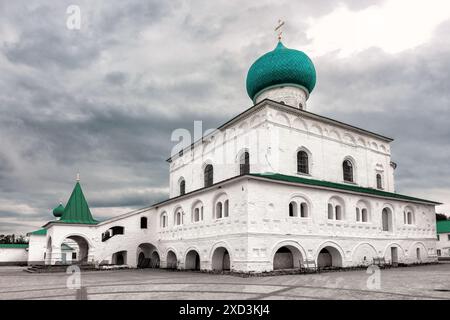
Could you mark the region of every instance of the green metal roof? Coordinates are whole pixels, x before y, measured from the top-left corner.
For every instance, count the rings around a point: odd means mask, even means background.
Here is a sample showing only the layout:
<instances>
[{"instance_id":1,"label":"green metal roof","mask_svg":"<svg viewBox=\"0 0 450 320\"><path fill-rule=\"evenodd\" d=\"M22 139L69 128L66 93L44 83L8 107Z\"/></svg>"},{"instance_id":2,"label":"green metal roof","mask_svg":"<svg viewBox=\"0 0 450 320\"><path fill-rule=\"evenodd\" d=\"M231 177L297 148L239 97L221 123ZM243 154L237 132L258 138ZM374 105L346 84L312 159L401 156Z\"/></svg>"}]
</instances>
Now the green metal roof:
<instances>
[{"instance_id":1,"label":"green metal roof","mask_svg":"<svg viewBox=\"0 0 450 320\"><path fill-rule=\"evenodd\" d=\"M25 249L29 247L29 244L0 244L0 249L8 248L9 249Z\"/></svg>"},{"instance_id":2,"label":"green metal roof","mask_svg":"<svg viewBox=\"0 0 450 320\"><path fill-rule=\"evenodd\" d=\"M361 187L354 185L350 185L331 182L326 181L322 180L317 180L293 176L284 175L280 174L249 174L252 176L265 178L273 180L289 182L322 187L354 192L384 197L400 200L405 200L422 202L437 205L441 203L408 196L395 193L388 192L375 189Z\"/></svg>"},{"instance_id":3,"label":"green metal roof","mask_svg":"<svg viewBox=\"0 0 450 320\"><path fill-rule=\"evenodd\" d=\"M450 220L443 220L441 221L437 221L437 232L438 234L445 233L450 233Z\"/></svg>"},{"instance_id":4,"label":"green metal roof","mask_svg":"<svg viewBox=\"0 0 450 320\"><path fill-rule=\"evenodd\" d=\"M86 200L83 193L79 182L77 182L60 220L54 222L61 223L65 223L88 224L98 224L98 221L93 218Z\"/></svg>"},{"instance_id":5,"label":"green metal roof","mask_svg":"<svg viewBox=\"0 0 450 320\"><path fill-rule=\"evenodd\" d=\"M47 230L45 229L40 229L29 233L28 235L45 235L47 234Z\"/></svg>"},{"instance_id":6,"label":"green metal roof","mask_svg":"<svg viewBox=\"0 0 450 320\"><path fill-rule=\"evenodd\" d=\"M284 85L296 85L306 88L310 94L316 85L316 72L313 64L309 57L304 52L292 49L286 48L280 41L274 50L265 54L255 61L248 71L246 84L248 94L253 101L255 96L263 90L273 86Z\"/></svg>"},{"instance_id":7,"label":"green metal roof","mask_svg":"<svg viewBox=\"0 0 450 320\"><path fill-rule=\"evenodd\" d=\"M74 248L73 248L68 245L64 243L61 245L61 249L65 251L74 251Z\"/></svg>"}]
</instances>

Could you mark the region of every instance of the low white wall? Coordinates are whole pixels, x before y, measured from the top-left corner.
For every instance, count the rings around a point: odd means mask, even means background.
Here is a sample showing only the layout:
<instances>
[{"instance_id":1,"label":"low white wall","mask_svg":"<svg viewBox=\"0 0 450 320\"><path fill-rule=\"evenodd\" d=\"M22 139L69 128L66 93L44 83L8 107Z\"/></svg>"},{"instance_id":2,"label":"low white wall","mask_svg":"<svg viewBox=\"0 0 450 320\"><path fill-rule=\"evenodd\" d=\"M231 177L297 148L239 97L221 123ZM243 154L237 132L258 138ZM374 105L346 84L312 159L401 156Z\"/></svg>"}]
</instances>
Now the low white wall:
<instances>
[{"instance_id":1,"label":"low white wall","mask_svg":"<svg viewBox=\"0 0 450 320\"><path fill-rule=\"evenodd\" d=\"M26 264L26 263L28 259L28 253L27 249L23 248L0 248L0 265L11 264Z\"/></svg>"}]
</instances>

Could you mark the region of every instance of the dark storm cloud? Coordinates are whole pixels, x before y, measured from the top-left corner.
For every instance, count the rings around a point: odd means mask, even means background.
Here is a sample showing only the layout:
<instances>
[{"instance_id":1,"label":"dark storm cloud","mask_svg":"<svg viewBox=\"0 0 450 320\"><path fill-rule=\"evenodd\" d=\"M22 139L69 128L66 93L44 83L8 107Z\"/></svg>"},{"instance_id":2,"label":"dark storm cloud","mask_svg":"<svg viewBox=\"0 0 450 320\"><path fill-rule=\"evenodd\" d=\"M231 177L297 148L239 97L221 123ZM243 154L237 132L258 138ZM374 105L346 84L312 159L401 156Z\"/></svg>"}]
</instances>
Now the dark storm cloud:
<instances>
[{"instance_id":1,"label":"dark storm cloud","mask_svg":"<svg viewBox=\"0 0 450 320\"><path fill-rule=\"evenodd\" d=\"M245 77L249 66L258 56L274 47L273 25L280 16L292 22L285 27L291 41L307 45L305 17L321 17L333 10L342 2L329 0L273 3L262 1L241 3L226 1L77 1L0 2L0 230L29 232L52 218L51 212L60 200L66 202L72 190L76 173L80 172L84 191L94 213L101 211L100 220L112 215L109 210L142 207L167 198L168 165L165 161L174 145L170 138L172 131L178 128L193 130L193 120L203 120L203 130L218 126L252 105L245 92ZM449 144L448 108L450 24L444 24L436 31L435 38L422 47L391 56L375 48L343 60L330 53L314 60L318 71L318 85L310 100L311 111L323 114L397 138L393 148L394 160L398 162L398 189L402 191L417 187L449 189ZM82 30L74 31L66 29L66 9L69 4L79 4L82 16ZM350 1L344 1L351 10L360 10L381 1Z\"/></svg>"}]
</instances>

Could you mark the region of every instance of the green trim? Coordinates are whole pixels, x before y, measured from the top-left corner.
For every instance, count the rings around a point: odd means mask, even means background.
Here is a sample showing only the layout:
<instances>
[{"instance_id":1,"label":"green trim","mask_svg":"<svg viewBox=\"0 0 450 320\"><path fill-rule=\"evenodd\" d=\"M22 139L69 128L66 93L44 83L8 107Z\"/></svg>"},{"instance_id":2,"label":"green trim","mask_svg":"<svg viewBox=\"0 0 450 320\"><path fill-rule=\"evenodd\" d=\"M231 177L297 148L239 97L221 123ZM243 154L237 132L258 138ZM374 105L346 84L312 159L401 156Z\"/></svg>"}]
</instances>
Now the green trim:
<instances>
[{"instance_id":1,"label":"green trim","mask_svg":"<svg viewBox=\"0 0 450 320\"><path fill-rule=\"evenodd\" d=\"M400 200L404 200L413 201L436 205L439 205L440 203L432 201L389 192L368 188L361 187L354 185L350 185L337 183L321 180L317 180L285 175L279 174L269 174L250 174L250 176L259 177L273 180L296 183L334 189L354 192L372 195Z\"/></svg>"},{"instance_id":2,"label":"green trim","mask_svg":"<svg viewBox=\"0 0 450 320\"><path fill-rule=\"evenodd\" d=\"M70 198L64 210L64 212L60 220L54 222L60 223L83 224L89 224L93 225L98 224L98 221L93 218L79 182L77 182L72 193Z\"/></svg>"},{"instance_id":3,"label":"green trim","mask_svg":"<svg viewBox=\"0 0 450 320\"><path fill-rule=\"evenodd\" d=\"M29 244L0 244L0 249L25 249L29 247Z\"/></svg>"},{"instance_id":4,"label":"green trim","mask_svg":"<svg viewBox=\"0 0 450 320\"><path fill-rule=\"evenodd\" d=\"M443 220L441 221L437 221L437 233L439 234L446 233L450 233L450 220Z\"/></svg>"},{"instance_id":5,"label":"green trim","mask_svg":"<svg viewBox=\"0 0 450 320\"><path fill-rule=\"evenodd\" d=\"M37 235L41 236L41 235L43 236L47 234L47 230L45 229L40 229L35 231L34 231L27 234L28 235Z\"/></svg>"}]
</instances>

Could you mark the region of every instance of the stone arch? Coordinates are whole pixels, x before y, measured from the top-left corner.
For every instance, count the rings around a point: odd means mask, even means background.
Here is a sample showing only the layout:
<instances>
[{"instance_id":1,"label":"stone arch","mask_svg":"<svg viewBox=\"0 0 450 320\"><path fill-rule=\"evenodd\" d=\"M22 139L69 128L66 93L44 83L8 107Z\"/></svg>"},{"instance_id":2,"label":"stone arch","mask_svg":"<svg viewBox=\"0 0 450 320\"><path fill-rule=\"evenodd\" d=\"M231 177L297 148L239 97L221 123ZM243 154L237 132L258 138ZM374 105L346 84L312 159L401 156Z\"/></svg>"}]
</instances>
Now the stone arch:
<instances>
[{"instance_id":1,"label":"stone arch","mask_svg":"<svg viewBox=\"0 0 450 320\"><path fill-rule=\"evenodd\" d=\"M136 256L137 264L138 268L159 268L160 266L160 257L159 252L156 246L150 243L142 243L138 245L136 252Z\"/></svg>"},{"instance_id":2,"label":"stone arch","mask_svg":"<svg viewBox=\"0 0 450 320\"><path fill-rule=\"evenodd\" d=\"M194 247L192 247L186 250L184 268L187 270L201 270L201 261L200 254L198 248Z\"/></svg>"},{"instance_id":3,"label":"stone arch","mask_svg":"<svg viewBox=\"0 0 450 320\"><path fill-rule=\"evenodd\" d=\"M366 143L364 139L361 137L360 136L357 140L357 145L358 145L362 147L366 147Z\"/></svg>"},{"instance_id":4,"label":"stone arch","mask_svg":"<svg viewBox=\"0 0 450 320\"><path fill-rule=\"evenodd\" d=\"M316 249L317 254L315 260L318 267L323 268L329 268L344 267L344 259L345 255L343 249L336 243L331 241L327 241L319 246L317 250Z\"/></svg>"},{"instance_id":5,"label":"stone arch","mask_svg":"<svg viewBox=\"0 0 450 320\"><path fill-rule=\"evenodd\" d=\"M317 124L313 124L310 128L309 132L310 132L317 135L322 136L323 134L323 129Z\"/></svg>"},{"instance_id":6,"label":"stone arch","mask_svg":"<svg viewBox=\"0 0 450 320\"><path fill-rule=\"evenodd\" d=\"M373 141L371 144L371 148L372 148L377 151L378 151L378 144L377 143Z\"/></svg>"},{"instance_id":7,"label":"stone arch","mask_svg":"<svg viewBox=\"0 0 450 320\"><path fill-rule=\"evenodd\" d=\"M312 208L312 202L305 194L296 192L296 193L291 194L288 204L294 201L296 202L299 210L299 212L298 216L301 217L301 207L300 207L302 203L306 203L306 211L307 209L306 215L307 216L303 218L311 218Z\"/></svg>"},{"instance_id":8,"label":"stone arch","mask_svg":"<svg viewBox=\"0 0 450 320\"><path fill-rule=\"evenodd\" d=\"M395 213L394 208L391 204L386 203L382 205L381 218L381 225L382 231L388 232L392 232L395 228ZM386 212L385 214L385 210L387 210Z\"/></svg>"},{"instance_id":9,"label":"stone arch","mask_svg":"<svg viewBox=\"0 0 450 320\"><path fill-rule=\"evenodd\" d=\"M70 233L72 234L65 235L62 240L57 247L61 247L64 242L69 239L75 242L78 248L77 260L72 262L78 264L86 264L92 262L90 258L92 255L93 246L92 243L87 236L82 234L76 233ZM52 256L53 263L61 263L60 257L56 262Z\"/></svg>"},{"instance_id":10,"label":"stone arch","mask_svg":"<svg viewBox=\"0 0 450 320\"><path fill-rule=\"evenodd\" d=\"M392 242L385 247L384 252L384 256L386 260L386 261L390 261L391 263L395 264L404 260L405 252L402 246L396 242ZM397 248L397 257L393 256L393 252L392 252L391 248Z\"/></svg>"},{"instance_id":11,"label":"stone arch","mask_svg":"<svg viewBox=\"0 0 450 320\"><path fill-rule=\"evenodd\" d=\"M228 194L224 191L221 191L214 195L212 205L213 210L212 211L213 215L213 219L217 219L218 215L217 205L219 202L221 203L222 217L229 217L230 205ZM226 208L225 207L225 202L228 201L227 207L228 213L227 211L227 216L225 216L225 212Z\"/></svg>"},{"instance_id":12,"label":"stone arch","mask_svg":"<svg viewBox=\"0 0 450 320\"><path fill-rule=\"evenodd\" d=\"M212 250L211 263L211 269L220 271L225 270L230 270L231 268L231 258L230 253L231 251L224 246L216 246L216 248Z\"/></svg>"},{"instance_id":13,"label":"stone arch","mask_svg":"<svg viewBox=\"0 0 450 320\"><path fill-rule=\"evenodd\" d=\"M337 195L334 195L329 198L328 203L328 219L331 220L345 220L346 218L346 204L343 198ZM330 211L331 208L331 213Z\"/></svg>"},{"instance_id":14,"label":"stone arch","mask_svg":"<svg viewBox=\"0 0 450 320\"><path fill-rule=\"evenodd\" d=\"M343 135L343 139L345 143L346 142L352 145L357 145L356 140L354 136L347 132Z\"/></svg>"},{"instance_id":15,"label":"stone arch","mask_svg":"<svg viewBox=\"0 0 450 320\"><path fill-rule=\"evenodd\" d=\"M336 139L334 140L342 141L342 140L341 136L337 130L333 129L331 129L329 133L329 138Z\"/></svg>"},{"instance_id":16,"label":"stone arch","mask_svg":"<svg viewBox=\"0 0 450 320\"><path fill-rule=\"evenodd\" d=\"M166 258L166 268L169 269L177 269L178 267L178 263L177 256L174 250L171 249L167 251Z\"/></svg>"},{"instance_id":17,"label":"stone arch","mask_svg":"<svg viewBox=\"0 0 450 320\"><path fill-rule=\"evenodd\" d=\"M367 242L363 242L359 243L353 248L351 256L352 256L352 263L354 264L361 265L365 265L372 264L373 262L373 258L377 258L378 257L378 253L375 247L371 244Z\"/></svg>"},{"instance_id":18,"label":"stone arch","mask_svg":"<svg viewBox=\"0 0 450 320\"><path fill-rule=\"evenodd\" d=\"M410 260L414 262L418 262L420 263L426 261L428 258L428 253L426 247L424 243L419 241L416 241L410 246L408 251ZM420 249L419 256L418 255L417 249Z\"/></svg>"},{"instance_id":19,"label":"stone arch","mask_svg":"<svg viewBox=\"0 0 450 320\"><path fill-rule=\"evenodd\" d=\"M281 269L285 269L300 268L301 264L306 257L307 257L306 252L302 246L297 242L293 240L284 240L277 243L273 248L270 257L272 264L274 270Z\"/></svg>"}]
</instances>

